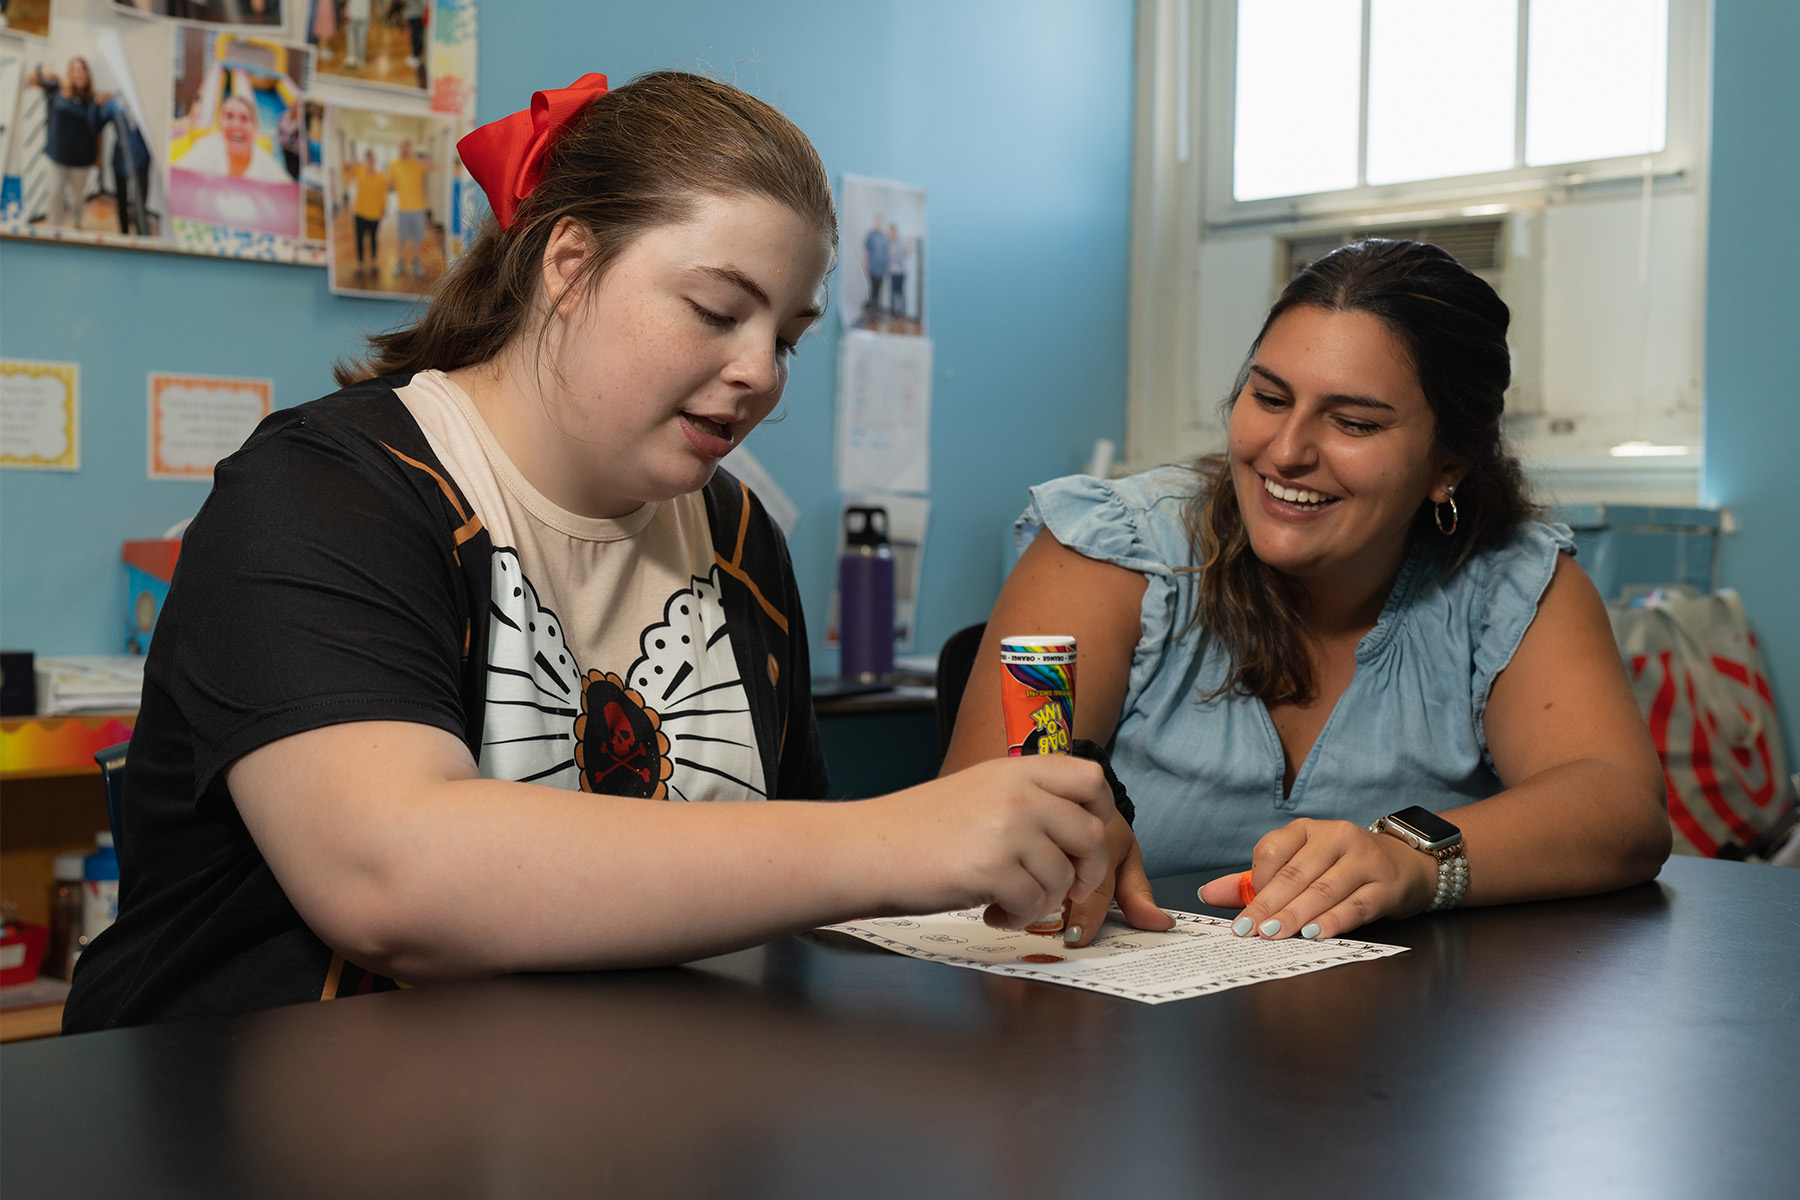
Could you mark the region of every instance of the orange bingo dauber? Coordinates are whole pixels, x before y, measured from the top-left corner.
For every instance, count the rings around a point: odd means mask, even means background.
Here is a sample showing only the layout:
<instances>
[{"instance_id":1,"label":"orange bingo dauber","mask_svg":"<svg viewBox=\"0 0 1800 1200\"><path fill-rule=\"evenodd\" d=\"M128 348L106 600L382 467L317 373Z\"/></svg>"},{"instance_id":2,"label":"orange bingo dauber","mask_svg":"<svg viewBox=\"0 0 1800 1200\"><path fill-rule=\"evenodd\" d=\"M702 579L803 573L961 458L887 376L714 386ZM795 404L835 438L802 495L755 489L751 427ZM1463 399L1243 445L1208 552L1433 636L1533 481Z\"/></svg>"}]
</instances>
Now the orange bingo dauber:
<instances>
[{"instance_id":1,"label":"orange bingo dauber","mask_svg":"<svg viewBox=\"0 0 1800 1200\"><path fill-rule=\"evenodd\" d=\"M1241 907L1247 907L1255 898L1257 894L1252 882L1252 871L1246 870L1238 877L1238 885Z\"/></svg>"},{"instance_id":2,"label":"orange bingo dauber","mask_svg":"<svg viewBox=\"0 0 1800 1200\"><path fill-rule=\"evenodd\" d=\"M1072 740L1077 654L1075 637L1065 635L1003 637L1000 647L1002 716L1009 756L1069 753ZM1025 926L1027 932L1051 937L1064 930L1070 906L1066 896L1060 908Z\"/></svg>"}]
</instances>

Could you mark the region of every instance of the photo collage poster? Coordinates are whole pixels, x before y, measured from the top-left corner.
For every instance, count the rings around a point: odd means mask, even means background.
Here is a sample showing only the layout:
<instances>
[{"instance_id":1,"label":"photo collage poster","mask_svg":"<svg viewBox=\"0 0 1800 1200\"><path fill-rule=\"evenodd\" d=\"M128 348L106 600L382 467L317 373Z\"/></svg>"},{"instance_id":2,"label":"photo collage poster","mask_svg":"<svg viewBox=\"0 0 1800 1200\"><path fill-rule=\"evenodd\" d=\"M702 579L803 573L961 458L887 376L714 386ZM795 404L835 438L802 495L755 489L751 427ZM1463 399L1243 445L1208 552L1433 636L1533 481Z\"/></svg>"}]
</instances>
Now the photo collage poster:
<instances>
[{"instance_id":1,"label":"photo collage poster","mask_svg":"<svg viewBox=\"0 0 1800 1200\"><path fill-rule=\"evenodd\" d=\"M461 250L471 222L469 186L453 147L475 117L475 0L8 0L0 30L0 236L332 266L337 257L356 258L354 222L335 228L330 216L347 198L327 172L329 130L335 125L375 129L380 119L415 131L414 155L389 176L376 240L386 273L381 285L346 288L359 294L409 299L421 294ZM376 145L383 166L402 158L399 141ZM355 115L335 122L338 108Z\"/></svg>"}]
</instances>

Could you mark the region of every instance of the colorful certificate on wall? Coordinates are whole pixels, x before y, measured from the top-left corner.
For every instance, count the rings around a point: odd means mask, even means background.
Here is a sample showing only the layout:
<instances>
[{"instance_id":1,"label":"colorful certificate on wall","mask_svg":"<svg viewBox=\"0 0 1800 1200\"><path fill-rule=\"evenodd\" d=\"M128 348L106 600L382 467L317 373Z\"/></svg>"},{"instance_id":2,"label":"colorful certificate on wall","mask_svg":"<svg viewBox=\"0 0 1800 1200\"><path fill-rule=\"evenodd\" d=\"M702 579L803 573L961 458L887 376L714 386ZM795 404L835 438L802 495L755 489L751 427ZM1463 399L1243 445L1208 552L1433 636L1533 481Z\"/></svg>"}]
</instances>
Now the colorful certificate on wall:
<instances>
[{"instance_id":1,"label":"colorful certificate on wall","mask_svg":"<svg viewBox=\"0 0 1800 1200\"><path fill-rule=\"evenodd\" d=\"M210 480L216 463L239 448L260 421L272 411L272 380L166 374L153 372L149 374L148 396L149 400L148 473L151 479Z\"/></svg>"},{"instance_id":2,"label":"colorful certificate on wall","mask_svg":"<svg viewBox=\"0 0 1800 1200\"><path fill-rule=\"evenodd\" d=\"M0 467L74 471L79 469L79 368L77 364L0 359Z\"/></svg>"}]
</instances>

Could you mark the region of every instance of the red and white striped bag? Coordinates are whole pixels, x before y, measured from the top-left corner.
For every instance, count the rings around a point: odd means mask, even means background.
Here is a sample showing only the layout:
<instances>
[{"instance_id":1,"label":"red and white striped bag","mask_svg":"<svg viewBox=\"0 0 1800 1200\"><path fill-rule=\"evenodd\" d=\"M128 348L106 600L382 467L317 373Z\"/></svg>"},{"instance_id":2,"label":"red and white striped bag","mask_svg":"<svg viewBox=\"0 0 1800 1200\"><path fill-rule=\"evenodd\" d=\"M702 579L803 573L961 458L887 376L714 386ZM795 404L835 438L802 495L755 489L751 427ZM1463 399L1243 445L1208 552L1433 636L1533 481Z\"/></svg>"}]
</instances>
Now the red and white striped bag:
<instances>
[{"instance_id":1,"label":"red and white striped bag","mask_svg":"<svg viewBox=\"0 0 1800 1200\"><path fill-rule=\"evenodd\" d=\"M1738 859L1761 851L1765 833L1782 824L1791 801L1779 726L1761 654L1737 593L1726 588L1707 595L1690 588L1666 588L1608 607L1614 634L1664 768L1669 814L1677 853Z\"/></svg>"}]
</instances>

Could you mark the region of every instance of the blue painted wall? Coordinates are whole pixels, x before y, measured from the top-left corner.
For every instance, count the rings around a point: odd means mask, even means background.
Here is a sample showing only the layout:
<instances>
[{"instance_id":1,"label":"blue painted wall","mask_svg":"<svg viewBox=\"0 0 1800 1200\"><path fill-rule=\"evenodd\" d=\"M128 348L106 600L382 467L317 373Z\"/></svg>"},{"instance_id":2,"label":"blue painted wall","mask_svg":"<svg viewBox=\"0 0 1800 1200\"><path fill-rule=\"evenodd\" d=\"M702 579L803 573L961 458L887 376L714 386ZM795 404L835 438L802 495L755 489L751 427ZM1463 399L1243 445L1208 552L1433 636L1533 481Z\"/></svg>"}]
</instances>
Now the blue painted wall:
<instances>
[{"instance_id":1,"label":"blue painted wall","mask_svg":"<svg viewBox=\"0 0 1800 1200\"><path fill-rule=\"evenodd\" d=\"M814 139L830 171L895 179L929 189L932 335L936 341L932 476L934 511L918 618L921 649L986 614L999 587L1001 530L1019 511L1028 484L1077 469L1097 436L1122 440L1126 370L1133 6L1077 0L885 0L877 3L795 0L743 5L726 0L540 0L531 4L483 4L479 57L480 118L489 121L526 104L532 91L598 68L618 82L653 68L682 67L720 74L781 107ZM158 534L199 507L204 485L145 480L145 373L150 370L273 377L278 405L298 404L330 389L330 362L355 351L360 333L402 320L398 305L331 297L322 270L10 242L0 243L0 354L82 364L82 470L76 474L0 471L0 643L47 653L115 651L122 636L120 542ZM747 443L805 512L792 546L811 621L816 667L830 670L819 639L831 583L837 498L831 464L837 331L835 311L797 359L780 422L760 429Z\"/></svg>"},{"instance_id":2,"label":"blue painted wall","mask_svg":"<svg viewBox=\"0 0 1800 1200\"><path fill-rule=\"evenodd\" d=\"M1722 583L1739 589L1760 639L1783 717L1790 770L1800 765L1800 527L1792 511L1795 482L1800 475L1800 373L1796 372L1793 345L1800 322L1800 247L1793 228L1800 201L1800 10L1792 0L1717 0L1714 16L1714 82L1707 309L1704 489L1706 501L1730 507L1742 531L1725 539L1721 560Z\"/></svg>"}]
</instances>

